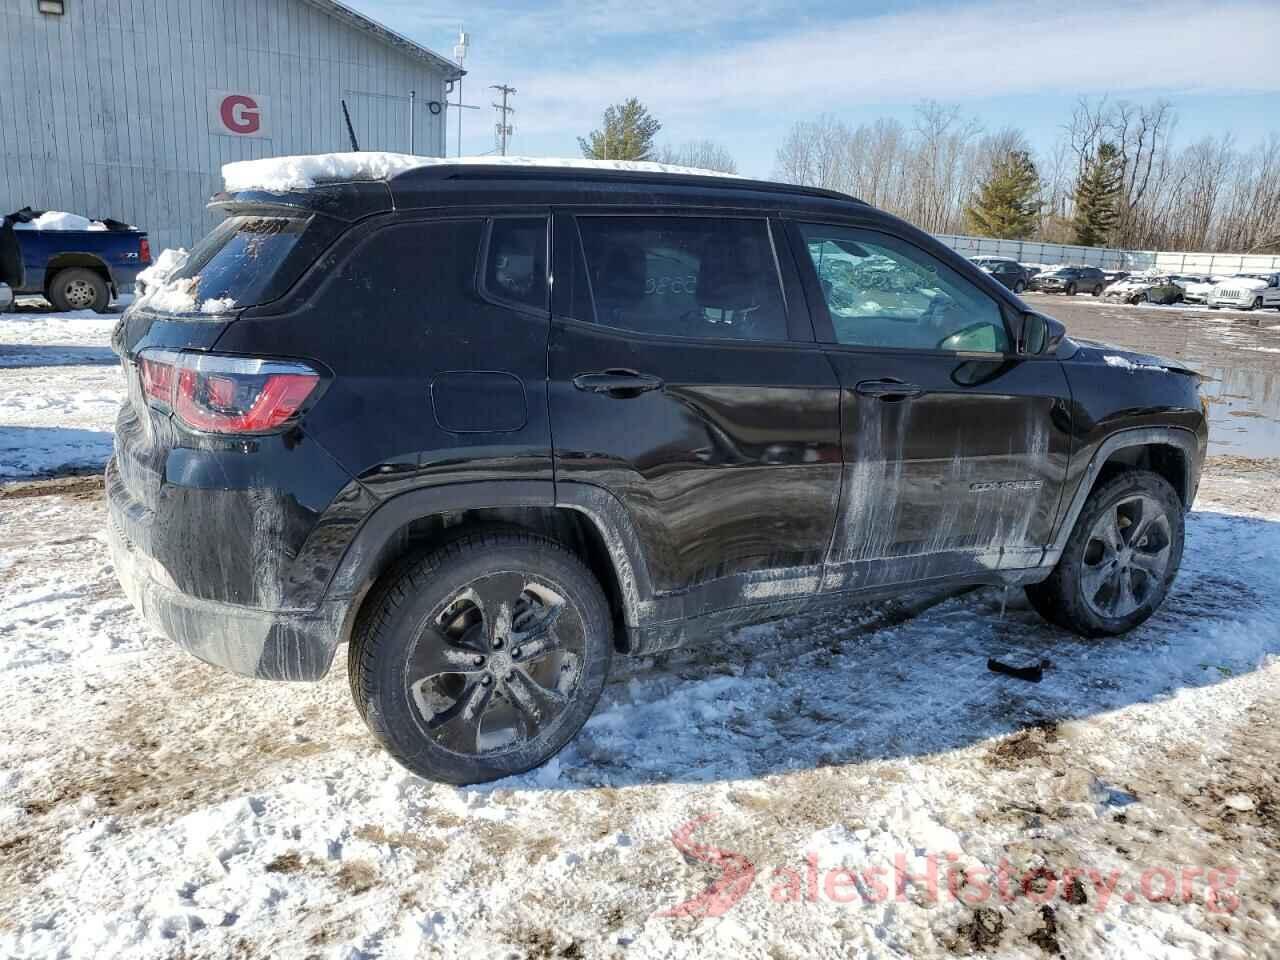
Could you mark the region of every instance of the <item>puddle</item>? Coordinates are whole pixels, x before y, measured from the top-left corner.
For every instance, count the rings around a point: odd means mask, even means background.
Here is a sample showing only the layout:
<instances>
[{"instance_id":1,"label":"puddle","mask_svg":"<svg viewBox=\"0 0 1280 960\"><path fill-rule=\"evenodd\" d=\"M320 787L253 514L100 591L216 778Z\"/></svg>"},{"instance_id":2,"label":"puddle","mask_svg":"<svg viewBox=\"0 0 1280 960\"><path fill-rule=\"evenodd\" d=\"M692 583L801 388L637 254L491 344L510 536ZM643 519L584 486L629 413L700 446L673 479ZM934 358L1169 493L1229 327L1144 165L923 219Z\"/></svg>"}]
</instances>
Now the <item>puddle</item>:
<instances>
[{"instance_id":1,"label":"puddle","mask_svg":"<svg viewBox=\"0 0 1280 960\"><path fill-rule=\"evenodd\" d=\"M1079 305L1058 301L1048 311L1066 323L1070 335L1103 341L1176 360L1206 376L1201 391L1209 398L1210 455L1231 455L1250 458L1280 458L1280 325L1275 312L1239 316L1133 308L1100 309L1095 305Z\"/></svg>"}]
</instances>

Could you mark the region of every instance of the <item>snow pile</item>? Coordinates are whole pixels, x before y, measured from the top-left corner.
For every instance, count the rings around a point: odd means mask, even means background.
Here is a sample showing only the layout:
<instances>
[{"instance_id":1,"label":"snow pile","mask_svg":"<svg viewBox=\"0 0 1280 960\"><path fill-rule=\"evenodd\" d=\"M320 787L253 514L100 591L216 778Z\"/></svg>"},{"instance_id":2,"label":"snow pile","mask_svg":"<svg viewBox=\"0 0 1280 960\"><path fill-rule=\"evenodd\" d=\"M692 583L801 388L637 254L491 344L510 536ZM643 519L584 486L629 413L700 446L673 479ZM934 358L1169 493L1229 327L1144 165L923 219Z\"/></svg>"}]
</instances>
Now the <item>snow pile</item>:
<instances>
[{"instance_id":1,"label":"snow pile","mask_svg":"<svg viewBox=\"0 0 1280 960\"><path fill-rule=\"evenodd\" d=\"M14 224L14 230L59 231L79 231L102 232L108 229L106 225L99 221L92 221L82 216L70 213L58 211L47 211L31 222L19 222Z\"/></svg>"},{"instance_id":2,"label":"snow pile","mask_svg":"<svg viewBox=\"0 0 1280 960\"><path fill-rule=\"evenodd\" d=\"M230 297L198 299L200 276L168 280L171 275L185 265L188 255L186 250L180 248L176 250L166 249L151 268L139 275L141 295L136 301L136 305L154 312L177 314L199 313L212 315L229 312L237 306L237 301Z\"/></svg>"},{"instance_id":3,"label":"snow pile","mask_svg":"<svg viewBox=\"0 0 1280 960\"><path fill-rule=\"evenodd\" d=\"M580 158L544 158L476 156L457 158L423 157L396 153L359 152L349 153L279 157L229 163L222 167L225 189L229 192L255 191L278 192L308 189L321 182L332 182L386 179L408 170L437 165L508 165L512 166L609 170L642 173L667 173L724 177L735 176L697 168L643 161L599 160Z\"/></svg>"},{"instance_id":4,"label":"snow pile","mask_svg":"<svg viewBox=\"0 0 1280 960\"><path fill-rule=\"evenodd\" d=\"M224 298L206 299L200 306L199 312L206 314L216 314L227 313L236 307L237 303L233 298L225 297Z\"/></svg>"},{"instance_id":5,"label":"snow pile","mask_svg":"<svg viewBox=\"0 0 1280 960\"><path fill-rule=\"evenodd\" d=\"M140 272L137 276L136 281L138 290L143 291L150 286L162 284L165 280L185 264L189 255L185 248L165 248L153 262L151 266Z\"/></svg>"},{"instance_id":6,"label":"snow pile","mask_svg":"<svg viewBox=\"0 0 1280 960\"><path fill-rule=\"evenodd\" d=\"M1107 355L1102 358L1108 366L1129 370L1131 372L1135 372L1140 370L1153 372L1168 373L1167 367L1152 364L1134 363L1126 358L1114 355Z\"/></svg>"},{"instance_id":7,"label":"snow pile","mask_svg":"<svg viewBox=\"0 0 1280 960\"><path fill-rule=\"evenodd\" d=\"M165 281L148 289L136 302L136 306L163 313L190 313L196 311L196 293L199 281L199 276L170 281Z\"/></svg>"}]
</instances>

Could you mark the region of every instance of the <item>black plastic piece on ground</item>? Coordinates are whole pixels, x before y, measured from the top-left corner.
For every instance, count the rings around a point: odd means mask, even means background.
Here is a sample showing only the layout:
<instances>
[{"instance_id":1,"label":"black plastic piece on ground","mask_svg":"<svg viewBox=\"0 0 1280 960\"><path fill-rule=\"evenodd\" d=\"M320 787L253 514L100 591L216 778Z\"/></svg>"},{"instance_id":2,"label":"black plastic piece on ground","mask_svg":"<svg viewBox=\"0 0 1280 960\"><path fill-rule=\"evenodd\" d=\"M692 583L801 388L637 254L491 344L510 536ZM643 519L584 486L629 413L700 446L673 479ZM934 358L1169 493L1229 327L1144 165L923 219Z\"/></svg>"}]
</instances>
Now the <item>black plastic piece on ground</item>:
<instances>
[{"instance_id":1,"label":"black plastic piece on ground","mask_svg":"<svg viewBox=\"0 0 1280 960\"><path fill-rule=\"evenodd\" d=\"M1007 675L1019 679L1034 683L1041 682L1044 670L1048 665L1048 661L1042 661L1037 665L1029 667L1015 667L1001 662L989 657L987 666L990 671Z\"/></svg>"}]
</instances>

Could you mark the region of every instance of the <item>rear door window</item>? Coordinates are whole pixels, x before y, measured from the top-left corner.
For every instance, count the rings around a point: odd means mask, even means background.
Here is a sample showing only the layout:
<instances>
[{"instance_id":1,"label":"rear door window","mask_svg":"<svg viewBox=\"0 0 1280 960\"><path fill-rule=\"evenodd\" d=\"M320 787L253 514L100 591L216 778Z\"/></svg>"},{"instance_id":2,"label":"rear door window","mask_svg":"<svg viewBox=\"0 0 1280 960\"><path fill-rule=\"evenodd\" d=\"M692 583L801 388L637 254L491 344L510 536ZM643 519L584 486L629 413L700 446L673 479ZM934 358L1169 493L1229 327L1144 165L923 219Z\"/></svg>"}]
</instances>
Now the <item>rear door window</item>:
<instances>
[{"instance_id":1,"label":"rear door window","mask_svg":"<svg viewBox=\"0 0 1280 960\"><path fill-rule=\"evenodd\" d=\"M783 294L766 220L661 216L581 216L578 221L598 323L646 334L740 340L786 340L788 335Z\"/></svg>"},{"instance_id":2,"label":"rear door window","mask_svg":"<svg viewBox=\"0 0 1280 960\"><path fill-rule=\"evenodd\" d=\"M266 302L282 295L310 264L332 237L334 230L328 224L313 217L292 217L232 216L218 226L193 249L185 264L171 275L167 280L194 280L195 302L228 299L237 306L247 306Z\"/></svg>"},{"instance_id":3,"label":"rear door window","mask_svg":"<svg viewBox=\"0 0 1280 960\"><path fill-rule=\"evenodd\" d=\"M491 299L544 312L547 308L547 219L543 217L531 218L496 218L489 223L482 280L483 293Z\"/></svg>"}]
</instances>

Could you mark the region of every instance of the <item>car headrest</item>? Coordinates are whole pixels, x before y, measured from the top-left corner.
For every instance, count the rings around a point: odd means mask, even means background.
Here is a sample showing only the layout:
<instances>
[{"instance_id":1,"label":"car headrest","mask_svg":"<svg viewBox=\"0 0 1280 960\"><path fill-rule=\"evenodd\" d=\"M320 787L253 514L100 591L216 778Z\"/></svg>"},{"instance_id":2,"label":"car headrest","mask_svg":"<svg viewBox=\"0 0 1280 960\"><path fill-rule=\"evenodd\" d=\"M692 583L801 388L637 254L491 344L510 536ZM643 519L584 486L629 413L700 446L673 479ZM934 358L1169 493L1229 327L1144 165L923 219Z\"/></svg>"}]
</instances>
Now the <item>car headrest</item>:
<instances>
[{"instance_id":1,"label":"car headrest","mask_svg":"<svg viewBox=\"0 0 1280 960\"><path fill-rule=\"evenodd\" d=\"M733 237L721 236L708 240L703 249L697 280L696 294L699 306L713 309L738 311L758 306L760 302L759 283L765 267L760 257L761 245L744 236Z\"/></svg>"},{"instance_id":2,"label":"car headrest","mask_svg":"<svg viewBox=\"0 0 1280 960\"><path fill-rule=\"evenodd\" d=\"M592 278L593 289L597 299L615 307L632 303L644 296L647 273L645 253L638 245L627 243L612 243L606 250L603 256L596 261L596 268Z\"/></svg>"}]
</instances>

